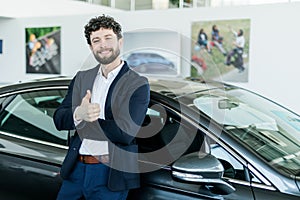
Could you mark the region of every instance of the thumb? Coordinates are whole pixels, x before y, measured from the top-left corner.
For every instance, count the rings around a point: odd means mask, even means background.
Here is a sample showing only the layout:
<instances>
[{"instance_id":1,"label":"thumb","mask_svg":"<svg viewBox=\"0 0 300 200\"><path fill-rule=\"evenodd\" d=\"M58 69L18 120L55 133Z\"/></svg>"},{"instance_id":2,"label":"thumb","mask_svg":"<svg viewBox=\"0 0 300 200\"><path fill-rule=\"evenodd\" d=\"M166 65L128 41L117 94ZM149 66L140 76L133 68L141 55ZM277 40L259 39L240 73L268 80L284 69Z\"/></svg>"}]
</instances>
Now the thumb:
<instances>
[{"instance_id":1,"label":"thumb","mask_svg":"<svg viewBox=\"0 0 300 200\"><path fill-rule=\"evenodd\" d=\"M91 91L89 90L87 90L86 94L83 99L83 101L87 102L88 104L90 102L91 98Z\"/></svg>"}]
</instances>

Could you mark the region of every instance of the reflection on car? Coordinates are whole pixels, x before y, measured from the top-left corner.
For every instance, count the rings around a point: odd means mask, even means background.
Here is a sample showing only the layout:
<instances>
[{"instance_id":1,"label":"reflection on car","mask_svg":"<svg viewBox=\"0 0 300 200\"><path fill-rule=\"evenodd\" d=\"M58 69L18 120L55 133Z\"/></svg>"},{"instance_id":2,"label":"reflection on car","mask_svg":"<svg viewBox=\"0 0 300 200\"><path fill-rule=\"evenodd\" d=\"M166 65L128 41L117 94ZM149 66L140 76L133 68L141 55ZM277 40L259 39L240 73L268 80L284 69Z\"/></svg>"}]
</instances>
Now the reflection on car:
<instances>
[{"instance_id":1,"label":"reflection on car","mask_svg":"<svg viewBox=\"0 0 300 200\"><path fill-rule=\"evenodd\" d=\"M300 116L261 96L242 88L220 83L204 83L186 80L170 80L161 78L149 78L151 90L151 99L142 129L137 136L137 142L139 146L139 161L141 173L141 188L135 189L129 192L128 200L165 199L254 199L258 200L273 199L287 199L291 200L300 198L299 184L300 178ZM0 199L55 199L57 193L62 182L59 173L60 168L68 147L68 131L56 131L52 118L54 111L60 104L65 96L71 79L62 77L31 81L0 87Z\"/></svg>"}]
</instances>

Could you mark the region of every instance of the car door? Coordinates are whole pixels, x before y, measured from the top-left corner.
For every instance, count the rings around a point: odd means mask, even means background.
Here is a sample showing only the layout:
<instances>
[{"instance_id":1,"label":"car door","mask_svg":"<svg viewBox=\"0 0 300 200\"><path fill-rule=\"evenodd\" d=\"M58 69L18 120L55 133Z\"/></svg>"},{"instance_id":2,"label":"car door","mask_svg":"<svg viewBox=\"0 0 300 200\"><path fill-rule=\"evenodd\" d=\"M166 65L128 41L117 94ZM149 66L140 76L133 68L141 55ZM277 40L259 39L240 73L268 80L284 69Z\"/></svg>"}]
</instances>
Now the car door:
<instances>
[{"instance_id":1,"label":"car door","mask_svg":"<svg viewBox=\"0 0 300 200\"><path fill-rule=\"evenodd\" d=\"M59 175L60 166L67 151L67 137L68 133L63 131L57 131L53 123L52 117L55 110L62 100L66 93L67 89L51 88L45 88L28 90L8 95L3 95L0 99L0 175L0 199L55 199L57 193L61 183L61 179Z\"/></svg>"},{"instance_id":2,"label":"car door","mask_svg":"<svg viewBox=\"0 0 300 200\"><path fill-rule=\"evenodd\" d=\"M177 180L172 177L172 164L179 158L193 152L198 152L209 151L213 148L212 155L217 155L217 148L218 144L211 139L201 130L184 117L175 111L166 107L151 107L148 110L145 122L151 118L152 123L146 122L146 126L151 126L156 127L149 130L156 130L156 134L148 133L149 137L145 137L145 133L138 141L140 146L141 169L152 169L148 165L153 165L152 170L142 174L142 188L131 192L129 197L134 196L135 199L240 199L255 199L253 195L249 180L247 177L247 169L238 160L231 156L229 160L223 159L225 156L224 152L221 152L219 159L224 166L225 170L224 178L228 180L230 178L230 183L235 187L236 191L230 194L220 194L213 189L209 184L203 185L198 183L186 182ZM204 139L211 140L211 145L208 149L204 144ZM231 168L233 164L236 169ZM143 131L148 130L143 128ZM143 167L144 164L148 167Z\"/></svg>"}]
</instances>

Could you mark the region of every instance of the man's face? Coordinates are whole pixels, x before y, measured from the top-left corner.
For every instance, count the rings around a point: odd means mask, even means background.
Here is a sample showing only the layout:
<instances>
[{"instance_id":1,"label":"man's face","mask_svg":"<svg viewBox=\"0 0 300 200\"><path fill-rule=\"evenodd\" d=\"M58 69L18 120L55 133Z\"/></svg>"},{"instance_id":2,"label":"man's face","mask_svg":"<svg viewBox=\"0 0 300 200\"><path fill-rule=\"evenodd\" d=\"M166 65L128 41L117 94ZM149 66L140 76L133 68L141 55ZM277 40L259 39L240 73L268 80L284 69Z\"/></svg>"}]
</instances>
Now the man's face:
<instances>
[{"instance_id":1,"label":"man's face","mask_svg":"<svg viewBox=\"0 0 300 200\"><path fill-rule=\"evenodd\" d=\"M94 55L94 56L99 63L102 64L106 65L112 63L120 54L120 49L122 45L122 38L118 40L117 36L113 31L112 29L106 29L102 28L92 33L91 32L90 39L91 39L91 43L90 47Z\"/></svg>"}]
</instances>

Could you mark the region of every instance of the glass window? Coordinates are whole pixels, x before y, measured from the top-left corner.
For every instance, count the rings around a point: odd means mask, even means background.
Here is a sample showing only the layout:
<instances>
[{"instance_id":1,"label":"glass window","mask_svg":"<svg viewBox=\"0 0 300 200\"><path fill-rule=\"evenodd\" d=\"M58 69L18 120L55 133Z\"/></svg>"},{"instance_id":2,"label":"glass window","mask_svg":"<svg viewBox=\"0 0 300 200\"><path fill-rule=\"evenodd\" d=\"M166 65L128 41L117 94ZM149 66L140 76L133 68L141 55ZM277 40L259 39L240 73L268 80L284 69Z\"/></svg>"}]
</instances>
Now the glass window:
<instances>
[{"instance_id":1,"label":"glass window","mask_svg":"<svg viewBox=\"0 0 300 200\"><path fill-rule=\"evenodd\" d=\"M135 10L141 10L152 9L152 0L144 0L142 1L134 1L135 6Z\"/></svg>"},{"instance_id":2,"label":"glass window","mask_svg":"<svg viewBox=\"0 0 300 200\"><path fill-rule=\"evenodd\" d=\"M67 137L67 131L58 131L55 127L53 120L53 116L55 109L59 106L63 99L65 95L66 91L58 90L48 90L46 91L39 91L24 93L16 95L10 103L3 108L0 114L0 131L6 132L14 135L37 140L44 142L48 142L62 145L66 145Z\"/></svg>"},{"instance_id":3,"label":"glass window","mask_svg":"<svg viewBox=\"0 0 300 200\"><path fill-rule=\"evenodd\" d=\"M120 9L126 10L130 10L131 4L131 0L115 0L115 8Z\"/></svg>"},{"instance_id":4,"label":"glass window","mask_svg":"<svg viewBox=\"0 0 300 200\"><path fill-rule=\"evenodd\" d=\"M183 0L183 7L185 7L189 8L193 7L193 0Z\"/></svg>"},{"instance_id":5,"label":"glass window","mask_svg":"<svg viewBox=\"0 0 300 200\"><path fill-rule=\"evenodd\" d=\"M164 108L157 104L148 109L145 121L147 125L151 125L152 127L142 140L142 143L139 143L144 152L148 152L161 151L160 156L165 158L162 160L166 162L171 160L170 157L175 161L176 159L185 154L201 151L206 151L204 143L204 133L191 125L175 113ZM249 182L248 173L244 165L240 162L216 142L209 139L211 154L215 156L222 164L224 168L224 177L226 178ZM170 162L164 164L170 164ZM150 136L152 137L145 137Z\"/></svg>"},{"instance_id":6,"label":"glass window","mask_svg":"<svg viewBox=\"0 0 300 200\"><path fill-rule=\"evenodd\" d=\"M211 90L209 94L204 92L196 97L193 101L194 105L200 110L225 128L228 133L233 137L234 137L246 147L250 149L257 154L271 166L284 173L291 175L296 175L300 169L299 165L300 159L300 116L260 96L242 89L228 89L226 92L217 90Z\"/></svg>"},{"instance_id":7,"label":"glass window","mask_svg":"<svg viewBox=\"0 0 300 200\"><path fill-rule=\"evenodd\" d=\"M262 184L262 181L260 180L251 172L250 174L251 182L254 183Z\"/></svg>"},{"instance_id":8,"label":"glass window","mask_svg":"<svg viewBox=\"0 0 300 200\"><path fill-rule=\"evenodd\" d=\"M290 1L288 0L212 0L210 1L210 5L211 7L226 6L231 6L248 5L254 5L269 4L282 3L286 3Z\"/></svg>"},{"instance_id":9,"label":"glass window","mask_svg":"<svg viewBox=\"0 0 300 200\"><path fill-rule=\"evenodd\" d=\"M126 10L135 10L154 9L158 9L179 8L202 7L211 7L232 6L239 6L244 5L242 6L253 5L271 4L282 3L288 3L300 1L300 0L138 0L140 1L134 0L77 0L80 1L84 1L89 3L98 4L105 6L115 7L116 8Z\"/></svg>"},{"instance_id":10,"label":"glass window","mask_svg":"<svg viewBox=\"0 0 300 200\"><path fill-rule=\"evenodd\" d=\"M143 126L140 131L138 135L138 142L140 150L140 153L148 153L147 156L148 160L165 165L171 164L181 156L185 154L195 152L200 150L204 139L203 134L200 133L199 130L193 127L183 120L176 114L158 105L148 108L147 114L145 118Z\"/></svg>"},{"instance_id":11,"label":"glass window","mask_svg":"<svg viewBox=\"0 0 300 200\"><path fill-rule=\"evenodd\" d=\"M224 168L224 177L227 178L236 179L246 181L248 181L246 177L246 172L244 166L235 158L230 154L223 148L218 144L211 144L211 154L218 158L219 160L222 164Z\"/></svg>"},{"instance_id":12,"label":"glass window","mask_svg":"<svg viewBox=\"0 0 300 200\"><path fill-rule=\"evenodd\" d=\"M149 158L147 159L157 163L162 162L161 164L170 164L183 155L190 153L202 151L206 151L206 147L204 141L204 133L190 124L175 113L157 104L148 109L144 124L147 128L142 130L142 137L139 138L139 144L141 149L140 153L147 153L160 152L157 154L152 154L155 155L159 154L161 159L157 160L153 158ZM222 164L224 168L224 178L233 179L243 182L248 183L250 182L248 171L246 167L225 149L213 140L207 139L210 145L211 154L217 158ZM259 179L253 176L251 177L257 183L262 183Z\"/></svg>"}]
</instances>

